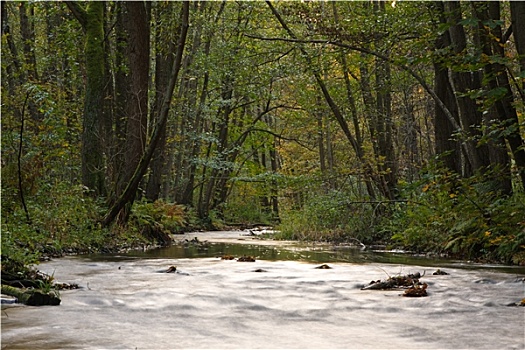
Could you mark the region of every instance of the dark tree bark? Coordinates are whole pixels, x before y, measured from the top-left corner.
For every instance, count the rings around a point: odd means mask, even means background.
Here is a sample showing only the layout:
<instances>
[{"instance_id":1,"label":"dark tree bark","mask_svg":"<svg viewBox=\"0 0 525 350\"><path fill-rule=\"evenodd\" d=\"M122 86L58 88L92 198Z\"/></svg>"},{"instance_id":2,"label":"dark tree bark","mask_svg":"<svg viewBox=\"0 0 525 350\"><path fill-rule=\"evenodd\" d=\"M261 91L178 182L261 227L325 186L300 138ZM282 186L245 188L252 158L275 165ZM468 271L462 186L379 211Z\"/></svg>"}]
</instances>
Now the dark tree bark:
<instances>
[{"instance_id":1,"label":"dark tree bark","mask_svg":"<svg viewBox=\"0 0 525 350\"><path fill-rule=\"evenodd\" d=\"M498 61L486 63L484 81L487 81L490 91L502 90L502 94L495 100L492 106L489 100L488 111L485 115L485 123L489 130L494 127L494 121L499 122L502 126L512 130L506 138L511 149L519 174L522 184L525 184L525 144L520 134L518 118L510 82L508 70ZM502 62L505 58L504 47L500 44L504 41L503 32L500 24L500 2L494 1L485 3L474 2L472 5L479 20L480 45L486 57L499 57ZM510 194L512 190L510 174L510 162L506 148L505 139L501 134L489 139L491 165L498 165L501 169L501 175L497 180L502 193Z\"/></svg>"},{"instance_id":2,"label":"dark tree bark","mask_svg":"<svg viewBox=\"0 0 525 350\"><path fill-rule=\"evenodd\" d=\"M453 136L460 130L456 130L449 120L442 108L435 102L434 124L435 146L435 151L442 161L444 166L458 174L462 174L462 150L459 141L455 140L459 135ZM456 124L459 124L458 109L452 85L449 78L449 70L443 62L444 57L437 57L434 61L434 88L439 99L445 104L456 120ZM435 42L435 48L438 53L451 46L449 32L445 31ZM443 25L446 21L443 2L440 1L433 4L438 10L440 20Z\"/></svg>"},{"instance_id":3,"label":"dark tree bark","mask_svg":"<svg viewBox=\"0 0 525 350\"><path fill-rule=\"evenodd\" d=\"M132 177L144 152L146 142L148 107L149 59L149 18L145 2L141 1L128 1L122 3L125 15L124 26L127 36L126 50L129 70L129 94L125 111L127 117L126 122L126 136L123 149L124 163L121 169L121 176L117 185L117 196L121 195ZM124 206L119 214L119 223L127 222L134 196L128 204Z\"/></svg>"},{"instance_id":4,"label":"dark tree bark","mask_svg":"<svg viewBox=\"0 0 525 350\"><path fill-rule=\"evenodd\" d=\"M484 68L484 84L487 91L496 91L500 86L506 90L505 96L497 100L493 104L489 103L484 107L485 111L483 117L483 121L488 131L493 130L500 123L507 123L507 119L512 118L507 114L511 113L512 105L512 94L507 76L505 68L500 64L496 62L488 62ZM504 60L504 52L500 44L502 37L501 27L496 23L500 20L499 5L498 1L484 3L472 2L473 13L479 21L476 36L478 41L477 46L480 47L483 57L488 57L499 56ZM506 146L505 139L502 135L487 136L488 142L489 160L492 167L499 167L498 176L493 180L494 186L504 194L510 194L512 190L510 167L510 161ZM493 24L494 28L491 31L489 24ZM498 41L494 41L493 38L498 38Z\"/></svg>"},{"instance_id":5,"label":"dark tree bark","mask_svg":"<svg viewBox=\"0 0 525 350\"><path fill-rule=\"evenodd\" d=\"M3 84L6 80L8 90L11 96L15 96L16 88L26 79L21 76L24 73L21 70L21 64L19 60L18 50L14 42L10 27L6 1L1 1L1 10L0 8L1 17L2 35L5 37L9 51L10 57L6 65L6 71L7 75L6 79L1 79ZM20 119L20 114L16 108L14 112L16 119Z\"/></svg>"},{"instance_id":6,"label":"dark tree bark","mask_svg":"<svg viewBox=\"0 0 525 350\"><path fill-rule=\"evenodd\" d=\"M452 72L452 78L460 114L460 118L462 128L467 134L467 154L470 168L464 174L468 176L479 170L482 170L489 165L488 147L485 145L476 145L482 136L480 128L483 123L482 115L477 106L476 101L469 96L469 92L474 91L480 88L479 81L475 74L457 67ZM450 26L449 30L452 51L456 57L466 54L467 42L467 37L463 25L460 23L462 19L461 6L459 1L449 1L445 3L445 13Z\"/></svg>"},{"instance_id":7,"label":"dark tree bark","mask_svg":"<svg viewBox=\"0 0 525 350\"><path fill-rule=\"evenodd\" d=\"M391 102L391 69L389 61L384 61L376 57L375 59L376 105L375 113L371 115L371 125L372 139L376 147L374 147L382 192L388 199L393 200L397 198L397 161L395 155L393 141L393 135L394 131L393 126ZM382 15L385 10L385 2L374 1L374 9L377 15ZM387 52L383 53L387 58L391 55ZM376 44L381 45L380 41Z\"/></svg>"},{"instance_id":8,"label":"dark tree bark","mask_svg":"<svg viewBox=\"0 0 525 350\"><path fill-rule=\"evenodd\" d=\"M25 63L25 69L27 72L27 79L36 81L39 79L36 68L36 56L32 44L36 42L35 37L34 25L28 16L34 17L34 9L33 4L26 2L20 2L19 7L20 24L20 28L23 46L23 50Z\"/></svg>"},{"instance_id":9,"label":"dark tree bark","mask_svg":"<svg viewBox=\"0 0 525 350\"><path fill-rule=\"evenodd\" d=\"M101 221L103 226L107 226L112 223L123 208L134 201L135 195L139 185L148 167L154 152L159 142L162 130L166 127L166 123L174 90L182 63L182 59L189 23L189 2L184 2L181 13L181 28L180 35L176 50L175 57L171 72L171 76L161 108L149 142L146 147L134 172L125 189L120 196L111 207Z\"/></svg>"},{"instance_id":10,"label":"dark tree bark","mask_svg":"<svg viewBox=\"0 0 525 350\"><path fill-rule=\"evenodd\" d=\"M115 59L114 80L114 99L113 113L114 125L113 144L114 154L112 158L112 167L111 176L112 186L109 200L111 204L117 199L118 193L123 189L118 186L122 186L123 182L122 178L124 173L122 170L125 166L124 155L125 153L124 148L126 137L127 113L127 108L131 94L130 89L131 84L129 74L127 74L128 61L127 60L127 46L128 36L124 23L126 19L125 6L124 2L116 2L115 42Z\"/></svg>"}]
</instances>

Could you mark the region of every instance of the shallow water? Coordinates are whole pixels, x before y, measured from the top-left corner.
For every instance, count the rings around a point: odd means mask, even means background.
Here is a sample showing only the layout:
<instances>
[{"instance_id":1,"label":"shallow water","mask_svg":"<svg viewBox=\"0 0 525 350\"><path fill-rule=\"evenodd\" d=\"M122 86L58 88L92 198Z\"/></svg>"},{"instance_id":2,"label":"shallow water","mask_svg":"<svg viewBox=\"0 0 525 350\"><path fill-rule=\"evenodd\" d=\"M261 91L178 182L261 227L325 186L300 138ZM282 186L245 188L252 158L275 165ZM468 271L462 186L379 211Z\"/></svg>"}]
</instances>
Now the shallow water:
<instances>
[{"instance_id":1,"label":"shallow water","mask_svg":"<svg viewBox=\"0 0 525 350\"><path fill-rule=\"evenodd\" d=\"M333 250L328 246L307 246L284 242L257 241L231 233L210 240L210 244L188 245L159 250L108 256L69 257L41 264L38 269L51 274L60 282L78 283L82 289L62 292L62 304L57 307L2 307L2 349L163 349L186 348L324 348L397 349L525 349L525 308L505 306L525 297L524 268L504 268L440 260L426 260L421 258L401 263L402 256L362 252L356 249ZM424 298L404 298L401 291L364 291L359 289L371 281L418 271L427 274L420 280L427 283L429 296ZM258 256L256 262L229 261L218 258L222 254ZM179 273L171 274L157 272L175 264ZM437 267L447 271L450 275L432 276ZM315 269L321 263L326 263L333 268L326 270ZM212 235L199 234L201 242Z\"/></svg>"}]
</instances>

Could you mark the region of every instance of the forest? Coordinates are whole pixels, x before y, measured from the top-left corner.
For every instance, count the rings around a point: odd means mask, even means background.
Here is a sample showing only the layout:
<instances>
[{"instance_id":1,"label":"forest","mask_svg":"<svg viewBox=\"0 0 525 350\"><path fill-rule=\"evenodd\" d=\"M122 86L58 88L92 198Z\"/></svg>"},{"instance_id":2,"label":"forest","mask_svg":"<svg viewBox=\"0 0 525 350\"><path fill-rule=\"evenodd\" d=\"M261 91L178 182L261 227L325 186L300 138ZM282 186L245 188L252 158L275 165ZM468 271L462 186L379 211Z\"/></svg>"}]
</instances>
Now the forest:
<instances>
[{"instance_id":1,"label":"forest","mask_svg":"<svg viewBox=\"0 0 525 350\"><path fill-rule=\"evenodd\" d=\"M1 100L1 210L2 262L33 263L46 256L120 249L149 243L168 244L170 234L194 230L271 225L279 231L275 238L342 243L360 242L479 261L525 264L525 1L370 1L48 1L2 1Z\"/></svg>"}]
</instances>

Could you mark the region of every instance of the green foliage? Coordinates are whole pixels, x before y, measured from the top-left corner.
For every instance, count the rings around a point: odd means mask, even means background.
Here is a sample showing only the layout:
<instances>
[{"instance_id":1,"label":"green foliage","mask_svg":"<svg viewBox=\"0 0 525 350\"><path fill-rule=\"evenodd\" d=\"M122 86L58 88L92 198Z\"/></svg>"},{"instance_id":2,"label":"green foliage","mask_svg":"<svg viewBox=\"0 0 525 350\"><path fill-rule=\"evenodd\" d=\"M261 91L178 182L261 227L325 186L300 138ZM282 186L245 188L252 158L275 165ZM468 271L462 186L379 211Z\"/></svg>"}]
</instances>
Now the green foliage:
<instances>
[{"instance_id":1,"label":"green foliage","mask_svg":"<svg viewBox=\"0 0 525 350\"><path fill-rule=\"evenodd\" d=\"M131 218L139 229L148 226L156 226L171 233L176 233L182 231L187 225L185 210L183 206L172 203L167 203L162 200L158 200L154 202L148 202L145 200L134 202L133 211L131 215Z\"/></svg>"},{"instance_id":2,"label":"green foliage","mask_svg":"<svg viewBox=\"0 0 525 350\"><path fill-rule=\"evenodd\" d=\"M349 192L332 190L318 193L311 193L304 199L304 203L300 209L292 208L282 211L281 215L282 223L279 227L280 233L277 238L336 242L353 242L357 239L365 244L382 240L381 234L374 233L378 218L376 214L377 204L366 203Z\"/></svg>"},{"instance_id":3,"label":"green foliage","mask_svg":"<svg viewBox=\"0 0 525 350\"><path fill-rule=\"evenodd\" d=\"M404 248L416 251L431 251L449 254L460 258L493 260L509 263L524 263L525 241L525 198L523 193L516 193L510 197L501 195L493 189L492 181L498 175L498 171L490 171L464 180L451 173L438 169L431 173L418 183L405 187L404 195L408 202L397 209L386 228L392 232L392 240Z\"/></svg>"},{"instance_id":4,"label":"green foliage","mask_svg":"<svg viewBox=\"0 0 525 350\"><path fill-rule=\"evenodd\" d=\"M135 246L144 240L132 231L111 231L107 229L101 229L96 223L104 209L103 204L84 194L84 188L80 186L69 186L66 182L47 183L39 183L37 194L29 198L27 202L31 223L27 222L23 211L19 203L2 201L2 256L21 263L25 265L37 263L43 255L52 256L58 256L69 253L82 253L102 251ZM3 188L3 192L10 189Z\"/></svg>"}]
</instances>

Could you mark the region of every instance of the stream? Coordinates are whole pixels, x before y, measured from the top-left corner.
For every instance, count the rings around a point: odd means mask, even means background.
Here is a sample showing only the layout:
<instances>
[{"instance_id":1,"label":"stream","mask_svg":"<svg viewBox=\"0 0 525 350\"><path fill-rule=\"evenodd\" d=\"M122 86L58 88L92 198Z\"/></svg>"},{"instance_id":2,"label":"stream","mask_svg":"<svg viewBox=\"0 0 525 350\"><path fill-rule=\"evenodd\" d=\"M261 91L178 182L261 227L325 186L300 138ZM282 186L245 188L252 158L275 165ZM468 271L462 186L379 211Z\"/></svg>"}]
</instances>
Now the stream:
<instances>
[{"instance_id":1,"label":"stream","mask_svg":"<svg viewBox=\"0 0 525 350\"><path fill-rule=\"evenodd\" d=\"M326 244L306 244L259 239L242 231L193 233L175 236L181 242L171 247L108 255L94 255L65 257L40 264L37 269L54 276L57 282L77 283L80 289L61 291L61 306L32 307L21 305L2 305L1 349L135 349L224 348L398 349L525 349L525 307L509 306L525 298L525 267L479 264L443 259L434 259L395 252L370 251L352 247L336 247ZM373 281L417 272L422 274L420 281L427 283L428 296L419 298L402 297L403 290L360 290ZM255 263L220 259L225 253L237 257L249 255L256 257ZM177 273L159 273L175 265ZM432 275L438 269L446 271L449 275ZM332 269L315 269L322 264L327 264Z\"/></svg>"}]
</instances>

